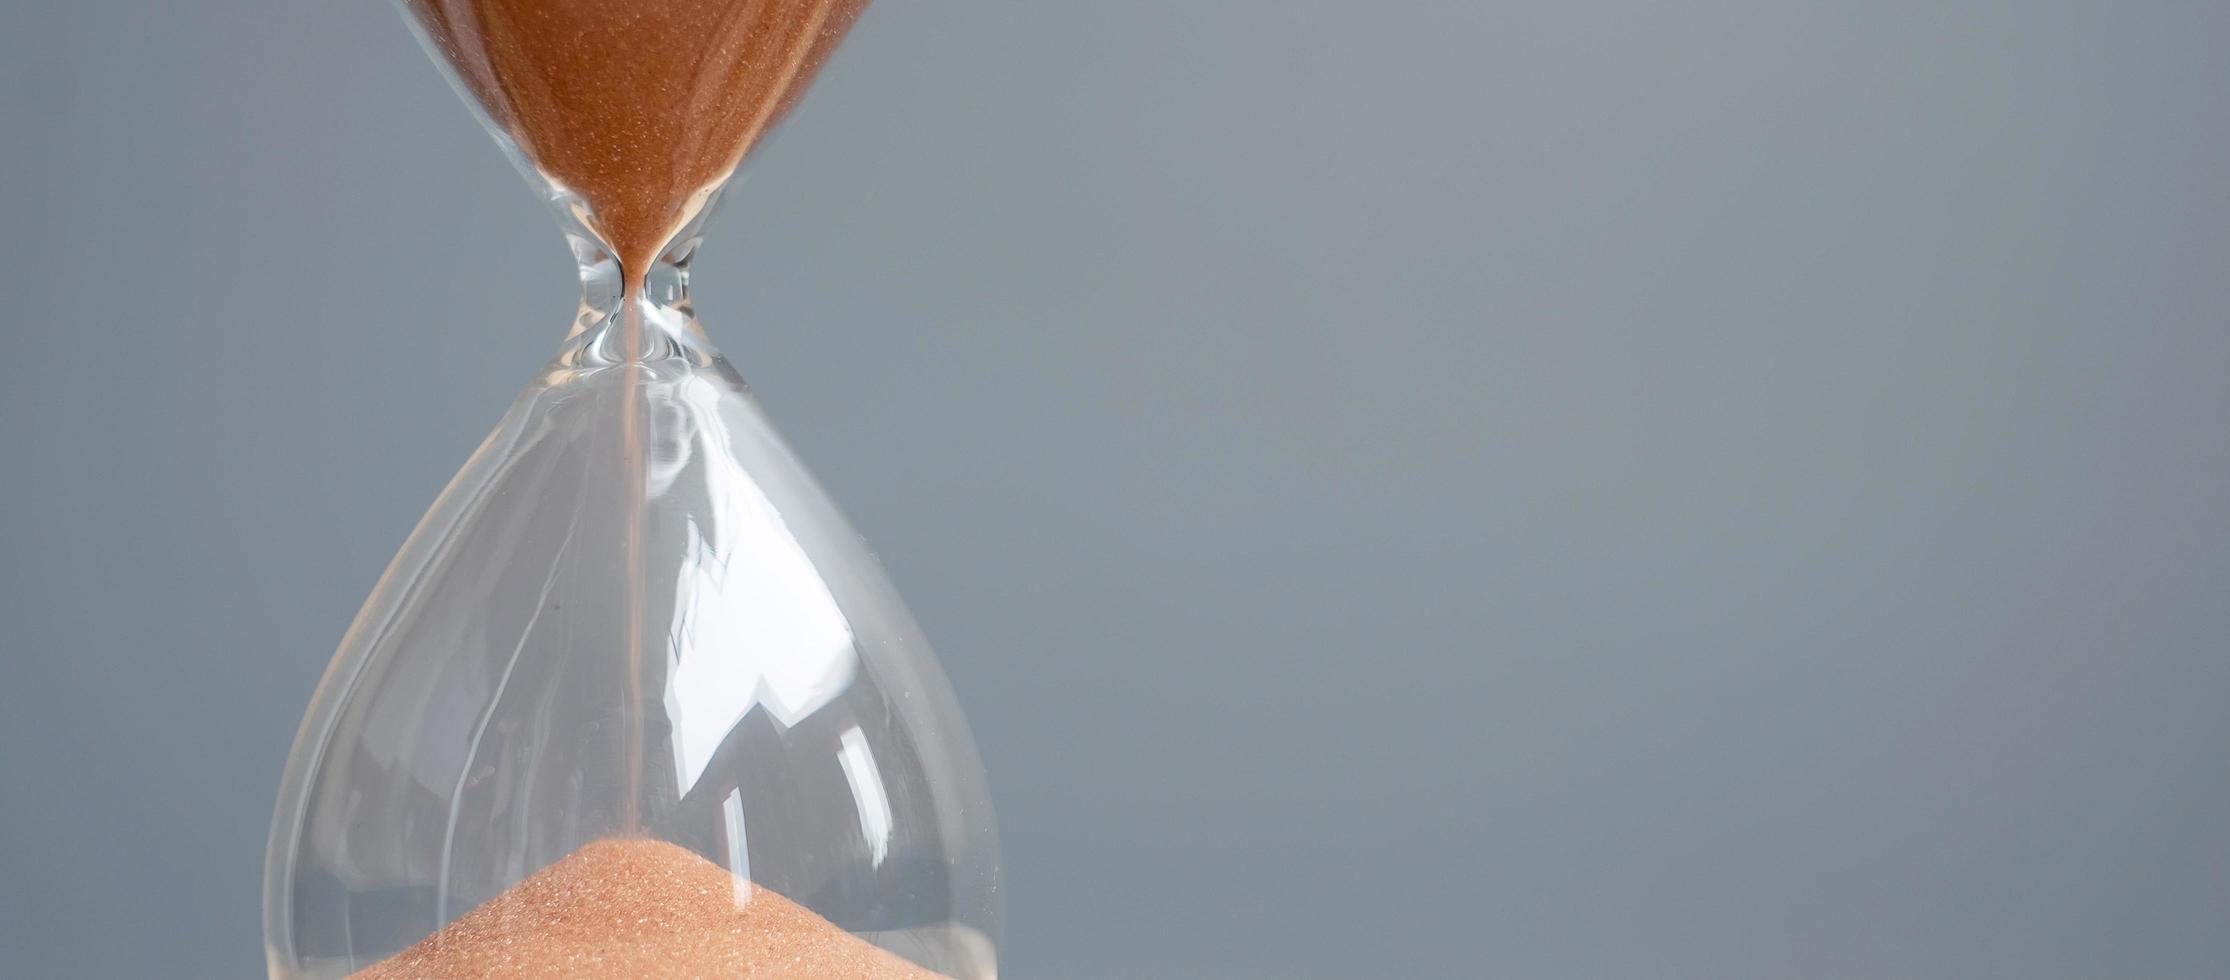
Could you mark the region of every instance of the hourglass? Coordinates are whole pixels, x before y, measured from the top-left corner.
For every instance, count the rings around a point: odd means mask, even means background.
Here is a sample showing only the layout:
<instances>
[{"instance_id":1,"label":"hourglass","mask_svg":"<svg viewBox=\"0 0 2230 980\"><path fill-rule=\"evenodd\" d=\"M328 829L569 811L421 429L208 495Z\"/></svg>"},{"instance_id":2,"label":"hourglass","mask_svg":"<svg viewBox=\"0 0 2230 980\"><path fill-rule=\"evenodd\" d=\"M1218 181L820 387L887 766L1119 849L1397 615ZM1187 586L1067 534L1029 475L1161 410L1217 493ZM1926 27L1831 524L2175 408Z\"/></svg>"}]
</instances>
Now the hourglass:
<instances>
[{"instance_id":1,"label":"hourglass","mask_svg":"<svg viewBox=\"0 0 2230 980\"><path fill-rule=\"evenodd\" d=\"M695 320L687 272L706 215L745 152L787 111L864 0L403 0L406 17L528 178L556 205L584 282L580 311L562 345L423 518L370 596L317 689L287 764L269 844L264 900L268 965L272 978L580 977L993 978L999 910L995 829L980 764L954 697L916 626L869 553L791 452Z\"/></svg>"}]
</instances>

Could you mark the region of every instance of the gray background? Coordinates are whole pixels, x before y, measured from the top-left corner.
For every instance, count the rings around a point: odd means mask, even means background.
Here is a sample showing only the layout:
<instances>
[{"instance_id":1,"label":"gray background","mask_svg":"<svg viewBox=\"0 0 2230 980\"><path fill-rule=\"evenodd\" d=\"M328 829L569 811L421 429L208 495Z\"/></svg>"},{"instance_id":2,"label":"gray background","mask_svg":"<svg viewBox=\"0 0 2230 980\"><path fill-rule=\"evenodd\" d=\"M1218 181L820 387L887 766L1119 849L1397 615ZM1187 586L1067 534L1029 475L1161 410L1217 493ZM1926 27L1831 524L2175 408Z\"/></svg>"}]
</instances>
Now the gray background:
<instances>
[{"instance_id":1,"label":"gray background","mask_svg":"<svg viewBox=\"0 0 2230 980\"><path fill-rule=\"evenodd\" d=\"M723 216L699 269L704 318L887 563L941 649L991 767L1008 855L1012 977L2198 977L2230 967L2230 6L2195 3L1014 2L883 0ZM574 296L559 236L383 4L361 0L0 1L0 975L242 977L258 971L260 851L282 757L323 661L394 547L562 332Z\"/></svg>"}]
</instances>

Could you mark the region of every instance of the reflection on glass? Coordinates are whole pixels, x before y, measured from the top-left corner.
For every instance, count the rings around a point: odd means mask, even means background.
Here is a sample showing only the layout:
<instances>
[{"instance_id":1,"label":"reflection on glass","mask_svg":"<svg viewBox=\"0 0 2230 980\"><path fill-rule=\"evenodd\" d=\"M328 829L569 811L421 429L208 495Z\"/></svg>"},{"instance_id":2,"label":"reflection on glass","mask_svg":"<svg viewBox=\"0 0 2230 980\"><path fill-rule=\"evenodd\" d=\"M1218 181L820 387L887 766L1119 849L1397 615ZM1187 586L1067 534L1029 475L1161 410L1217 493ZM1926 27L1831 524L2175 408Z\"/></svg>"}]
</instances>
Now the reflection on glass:
<instances>
[{"instance_id":1,"label":"reflection on glass","mask_svg":"<svg viewBox=\"0 0 2230 980\"><path fill-rule=\"evenodd\" d=\"M665 494L693 470L702 479L708 519L686 521L683 555L689 566L676 591L672 625L665 648L671 662L666 709L673 722L672 751L680 794L687 795L737 722L755 706L763 707L783 726L792 727L836 697L851 682L857 665L852 632L826 586L766 495L745 473L714 461L689 468L671 459L652 468L651 494ZM726 447L730 441L717 412L719 390L696 378L685 378L673 386L674 424L687 425L711 445Z\"/></svg>"}]
</instances>

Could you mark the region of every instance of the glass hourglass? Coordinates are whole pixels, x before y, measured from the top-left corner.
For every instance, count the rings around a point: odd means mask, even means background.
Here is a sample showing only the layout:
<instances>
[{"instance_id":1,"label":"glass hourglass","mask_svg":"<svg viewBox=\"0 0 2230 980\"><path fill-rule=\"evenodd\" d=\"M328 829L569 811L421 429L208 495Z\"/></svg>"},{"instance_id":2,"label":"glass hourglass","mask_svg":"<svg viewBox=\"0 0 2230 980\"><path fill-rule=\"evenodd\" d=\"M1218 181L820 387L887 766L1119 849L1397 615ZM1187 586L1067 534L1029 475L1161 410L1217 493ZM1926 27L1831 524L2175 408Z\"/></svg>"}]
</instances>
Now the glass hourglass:
<instances>
[{"instance_id":1,"label":"glass hourglass","mask_svg":"<svg viewBox=\"0 0 2230 980\"><path fill-rule=\"evenodd\" d=\"M694 318L687 272L706 215L745 152L790 107L864 0L402 0L406 19L565 226L584 286L580 310L563 343L413 531L346 634L312 701L287 764L271 833L264 890L267 957L272 978L614 977L993 978L999 911L995 830L980 764L953 695L916 626L870 554L779 436Z\"/></svg>"}]
</instances>

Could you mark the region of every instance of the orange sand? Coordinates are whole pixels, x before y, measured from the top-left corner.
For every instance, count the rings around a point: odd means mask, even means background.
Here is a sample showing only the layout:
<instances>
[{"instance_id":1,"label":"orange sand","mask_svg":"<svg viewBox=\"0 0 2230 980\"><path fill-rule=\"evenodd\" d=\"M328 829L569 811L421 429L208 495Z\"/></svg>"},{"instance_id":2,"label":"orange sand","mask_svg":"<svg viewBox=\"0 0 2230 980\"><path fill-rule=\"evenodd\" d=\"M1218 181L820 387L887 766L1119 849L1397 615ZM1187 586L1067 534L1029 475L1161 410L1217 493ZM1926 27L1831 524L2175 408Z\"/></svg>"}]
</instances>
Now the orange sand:
<instances>
[{"instance_id":1,"label":"orange sand","mask_svg":"<svg viewBox=\"0 0 2230 980\"><path fill-rule=\"evenodd\" d=\"M487 110L543 172L583 197L593 214L592 222L619 259L627 286L635 286L668 238L690 217L701 192L726 177L767 128L791 106L863 7L860 0L407 0L433 40Z\"/></svg>"},{"instance_id":2,"label":"orange sand","mask_svg":"<svg viewBox=\"0 0 2230 980\"><path fill-rule=\"evenodd\" d=\"M537 873L401 953L354 974L352 980L676 980L683 978L748 978L752 980L947 980L854 936L773 891L751 884L679 845L644 839L610 839L592 843Z\"/></svg>"}]
</instances>

